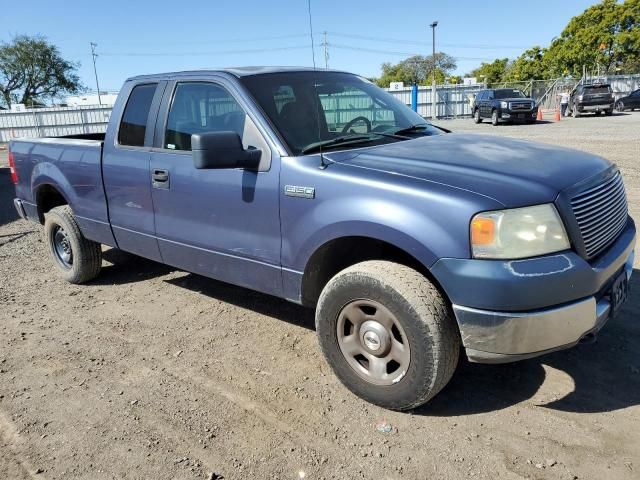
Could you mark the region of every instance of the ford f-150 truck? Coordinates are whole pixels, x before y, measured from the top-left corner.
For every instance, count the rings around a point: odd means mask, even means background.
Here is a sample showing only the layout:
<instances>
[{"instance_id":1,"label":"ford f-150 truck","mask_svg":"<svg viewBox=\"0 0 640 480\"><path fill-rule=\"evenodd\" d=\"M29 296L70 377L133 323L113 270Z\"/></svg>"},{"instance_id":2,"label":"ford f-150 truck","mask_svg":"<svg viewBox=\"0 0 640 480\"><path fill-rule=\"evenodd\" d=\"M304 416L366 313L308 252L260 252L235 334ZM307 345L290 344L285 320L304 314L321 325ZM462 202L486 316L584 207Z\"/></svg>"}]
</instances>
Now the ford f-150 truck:
<instances>
[{"instance_id":1,"label":"ford f-150 truck","mask_svg":"<svg viewBox=\"0 0 640 480\"><path fill-rule=\"evenodd\" d=\"M9 162L16 187L15 205L21 217L42 223L55 269L70 283L89 282L100 273L103 244L195 273L280 297L315 309L320 348L337 376L349 389L366 400L391 409L411 409L433 398L454 374L461 347L470 361L492 363L516 361L572 346L593 336L624 302L633 264L635 233L620 172L608 160L582 152L519 140L451 133L433 126L399 101L360 76L336 71L259 67L140 76L127 80L113 109L106 133L11 141Z\"/></svg>"}]
</instances>

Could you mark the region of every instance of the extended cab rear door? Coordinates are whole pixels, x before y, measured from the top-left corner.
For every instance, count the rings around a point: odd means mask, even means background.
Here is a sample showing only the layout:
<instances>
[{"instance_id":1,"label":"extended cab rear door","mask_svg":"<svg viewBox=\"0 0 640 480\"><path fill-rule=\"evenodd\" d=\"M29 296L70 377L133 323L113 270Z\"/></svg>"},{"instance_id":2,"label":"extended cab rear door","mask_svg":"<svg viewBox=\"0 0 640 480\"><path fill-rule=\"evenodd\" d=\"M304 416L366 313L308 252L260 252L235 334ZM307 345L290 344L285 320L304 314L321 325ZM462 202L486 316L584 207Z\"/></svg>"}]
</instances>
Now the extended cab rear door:
<instances>
[{"instance_id":1,"label":"extended cab rear door","mask_svg":"<svg viewBox=\"0 0 640 480\"><path fill-rule=\"evenodd\" d=\"M154 260L162 261L155 235L154 216L151 193L150 164L151 149L153 141L155 120L167 81L148 81L130 81L125 84L112 113L112 120L109 125L105 139L103 158L103 177L108 203L110 221L114 236L120 249Z\"/></svg>"},{"instance_id":2,"label":"extended cab rear door","mask_svg":"<svg viewBox=\"0 0 640 480\"><path fill-rule=\"evenodd\" d=\"M264 128L260 128L260 118L235 84L224 77L209 74L182 77L169 83L165 92L156 127L155 146L151 155L152 193L155 215L155 229L163 262L192 272L275 295L281 295L279 188L280 158L270 144ZM245 148L253 147L262 150L260 165L257 171L236 168L212 169L195 169L191 150L191 134L214 131L230 131L238 134Z\"/></svg>"}]
</instances>

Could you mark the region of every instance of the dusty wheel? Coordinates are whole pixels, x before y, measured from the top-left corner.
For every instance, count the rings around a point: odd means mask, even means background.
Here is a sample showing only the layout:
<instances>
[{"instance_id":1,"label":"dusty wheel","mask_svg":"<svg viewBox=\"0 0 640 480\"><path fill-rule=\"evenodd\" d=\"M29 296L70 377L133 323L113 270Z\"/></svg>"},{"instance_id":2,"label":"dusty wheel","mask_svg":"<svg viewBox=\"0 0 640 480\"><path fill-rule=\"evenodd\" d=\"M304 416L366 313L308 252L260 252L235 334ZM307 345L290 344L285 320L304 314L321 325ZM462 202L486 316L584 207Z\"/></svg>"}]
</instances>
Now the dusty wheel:
<instances>
[{"instance_id":1,"label":"dusty wheel","mask_svg":"<svg viewBox=\"0 0 640 480\"><path fill-rule=\"evenodd\" d=\"M580 117L580 113L578 111L577 106L575 103L572 108L572 109L571 113L573 118L578 118Z\"/></svg>"},{"instance_id":2,"label":"dusty wheel","mask_svg":"<svg viewBox=\"0 0 640 480\"><path fill-rule=\"evenodd\" d=\"M316 312L316 325L319 341L325 357L336 375L347 388L365 400L383 407L396 410L412 409L430 400L448 383L456 368L460 345L458 330L447 303L438 290L420 273L408 267L385 261L366 261L345 269L332 278L321 293Z\"/></svg>"},{"instance_id":3,"label":"dusty wheel","mask_svg":"<svg viewBox=\"0 0 640 480\"><path fill-rule=\"evenodd\" d=\"M44 230L46 241L58 272L68 282L78 284L86 282L96 277L100 273L102 258L100 244L90 241L83 236L69 206L60 206L52 209L45 216Z\"/></svg>"},{"instance_id":4,"label":"dusty wheel","mask_svg":"<svg viewBox=\"0 0 640 480\"><path fill-rule=\"evenodd\" d=\"M491 122L493 126L498 126L499 122L498 112L497 110L494 110L492 111Z\"/></svg>"},{"instance_id":5,"label":"dusty wheel","mask_svg":"<svg viewBox=\"0 0 640 480\"><path fill-rule=\"evenodd\" d=\"M474 114L473 118L475 123L477 124L482 123L482 117L481 117L479 108L476 108L475 112L474 110Z\"/></svg>"}]
</instances>

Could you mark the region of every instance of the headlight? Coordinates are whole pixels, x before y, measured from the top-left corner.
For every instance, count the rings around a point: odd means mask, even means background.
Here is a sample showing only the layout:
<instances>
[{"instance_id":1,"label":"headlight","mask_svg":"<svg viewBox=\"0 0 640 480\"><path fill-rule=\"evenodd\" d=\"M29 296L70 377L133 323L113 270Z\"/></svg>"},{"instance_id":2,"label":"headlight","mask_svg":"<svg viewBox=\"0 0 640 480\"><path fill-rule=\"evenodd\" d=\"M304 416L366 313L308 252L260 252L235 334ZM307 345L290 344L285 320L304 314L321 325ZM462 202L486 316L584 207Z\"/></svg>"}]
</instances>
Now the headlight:
<instances>
[{"instance_id":1,"label":"headlight","mask_svg":"<svg viewBox=\"0 0 640 480\"><path fill-rule=\"evenodd\" d=\"M472 252L473 258L498 259L514 259L532 257L569 249L570 245L565 229L555 207L551 203L537 206L479 213L472 218L470 230Z\"/></svg>"},{"instance_id":2,"label":"headlight","mask_svg":"<svg viewBox=\"0 0 640 480\"><path fill-rule=\"evenodd\" d=\"M508 108L508 102L504 101L501 101L500 104L501 108L506 109Z\"/></svg>"}]
</instances>

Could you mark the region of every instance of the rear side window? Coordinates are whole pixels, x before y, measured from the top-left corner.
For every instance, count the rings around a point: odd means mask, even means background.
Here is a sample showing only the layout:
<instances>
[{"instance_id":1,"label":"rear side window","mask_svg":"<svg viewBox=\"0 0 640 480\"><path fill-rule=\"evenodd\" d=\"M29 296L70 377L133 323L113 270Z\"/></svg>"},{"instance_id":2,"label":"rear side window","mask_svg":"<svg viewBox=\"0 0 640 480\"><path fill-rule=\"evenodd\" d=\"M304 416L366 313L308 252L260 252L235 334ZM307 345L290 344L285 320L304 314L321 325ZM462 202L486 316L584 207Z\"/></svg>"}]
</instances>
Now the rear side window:
<instances>
[{"instance_id":1,"label":"rear side window","mask_svg":"<svg viewBox=\"0 0 640 480\"><path fill-rule=\"evenodd\" d=\"M133 146L144 146L144 141L147 122L151 105L157 84L145 84L134 87L128 99L121 121L118 134L118 142L120 145Z\"/></svg>"}]
</instances>

